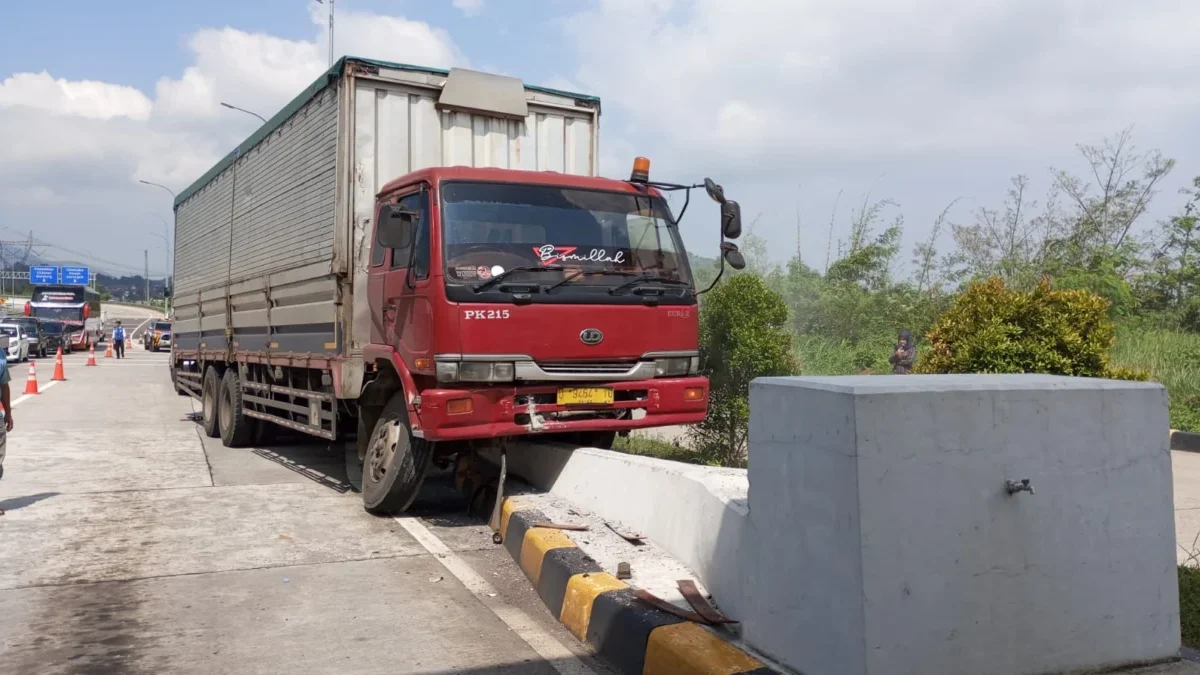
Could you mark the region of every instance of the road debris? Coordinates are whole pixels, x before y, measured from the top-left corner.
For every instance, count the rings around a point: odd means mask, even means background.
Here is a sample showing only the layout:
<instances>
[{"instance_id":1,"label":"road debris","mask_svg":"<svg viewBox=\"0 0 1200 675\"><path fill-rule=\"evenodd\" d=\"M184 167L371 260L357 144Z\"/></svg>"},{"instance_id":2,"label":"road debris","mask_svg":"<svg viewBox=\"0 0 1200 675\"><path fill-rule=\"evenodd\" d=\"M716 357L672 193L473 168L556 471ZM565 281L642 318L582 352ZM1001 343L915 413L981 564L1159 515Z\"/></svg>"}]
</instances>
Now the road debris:
<instances>
[{"instance_id":1,"label":"road debris","mask_svg":"<svg viewBox=\"0 0 1200 675\"><path fill-rule=\"evenodd\" d=\"M440 576L435 576L430 578L428 582L433 583L441 582L444 578L445 577L438 575Z\"/></svg>"},{"instance_id":2,"label":"road debris","mask_svg":"<svg viewBox=\"0 0 1200 675\"><path fill-rule=\"evenodd\" d=\"M741 622L723 617L717 621L711 621L699 613L682 608L658 597L643 589L635 589L634 594L635 598L653 607L683 619L703 625L736 624ZM720 615L713 610L714 614Z\"/></svg>"},{"instance_id":3,"label":"road debris","mask_svg":"<svg viewBox=\"0 0 1200 675\"><path fill-rule=\"evenodd\" d=\"M532 527L536 528L553 529L569 531L588 531L591 527L588 525L570 524L547 522L537 522L532 524Z\"/></svg>"},{"instance_id":4,"label":"road debris","mask_svg":"<svg viewBox=\"0 0 1200 675\"><path fill-rule=\"evenodd\" d=\"M677 581L678 588L685 599L697 613L711 624L736 623L722 615L719 611L714 608L700 592L694 581L687 579Z\"/></svg>"},{"instance_id":5,"label":"road debris","mask_svg":"<svg viewBox=\"0 0 1200 675\"><path fill-rule=\"evenodd\" d=\"M611 530L627 542L636 546L640 546L645 544L644 539L644 535L623 528L619 528L611 522L604 520L604 524Z\"/></svg>"},{"instance_id":6,"label":"road debris","mask_svg":"<svg viewBox=\"0 0 1200 675\"><path fill-rule=\"evenodd\" d=\"M630 579L632 576L630 563L626 562L618 562L617 571L616 575L617 579L624 580Z\"/></svg>"}]
</instances>

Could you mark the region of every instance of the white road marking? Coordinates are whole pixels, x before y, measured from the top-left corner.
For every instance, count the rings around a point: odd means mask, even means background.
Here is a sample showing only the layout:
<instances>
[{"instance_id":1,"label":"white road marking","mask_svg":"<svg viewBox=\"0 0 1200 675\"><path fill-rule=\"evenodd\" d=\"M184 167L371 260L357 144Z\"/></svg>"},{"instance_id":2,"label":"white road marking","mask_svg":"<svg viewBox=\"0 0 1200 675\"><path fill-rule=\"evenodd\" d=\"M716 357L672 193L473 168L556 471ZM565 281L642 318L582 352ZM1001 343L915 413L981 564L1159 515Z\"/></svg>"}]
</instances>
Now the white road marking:
<instances>
[{"instance_id":1,"label":"white road marking","mask_svg":"<svg viewBox=\"0 0 1200 675\"><path fill-rule=\"evenodd\" d=\"M395 516L395 520L410 534L491 611L562 675L595 675L593 671L559 641L545 631L524 612L499 599L494 587L474 570L416 518L409 516Z\"/></svg>"},{"instance_id":2,"label":"white road marking","mask_svg":"<svg viewBox=\"0 0 1200 675\"><path fill-rule=\"evenodd\" d=\"M35 398L35 395L23 394L23 395L11 401L11 405L14 407L28 399ZM59 380L52 380L43 385L39 383L39 394L59 383Z\"/></svg>"},{"instance_id":3,"label":"white road marking","mask_svg":"<svg viewBox=\"0 0 1200 675\"><path fill-rule=\"evenodd\" d=\"M150 318L148 318L143 322L129 334L129 340L132 341L136 336L138 332L143 330L149 323L155 320L155 316Z\"/></svg>"}]
</instances>

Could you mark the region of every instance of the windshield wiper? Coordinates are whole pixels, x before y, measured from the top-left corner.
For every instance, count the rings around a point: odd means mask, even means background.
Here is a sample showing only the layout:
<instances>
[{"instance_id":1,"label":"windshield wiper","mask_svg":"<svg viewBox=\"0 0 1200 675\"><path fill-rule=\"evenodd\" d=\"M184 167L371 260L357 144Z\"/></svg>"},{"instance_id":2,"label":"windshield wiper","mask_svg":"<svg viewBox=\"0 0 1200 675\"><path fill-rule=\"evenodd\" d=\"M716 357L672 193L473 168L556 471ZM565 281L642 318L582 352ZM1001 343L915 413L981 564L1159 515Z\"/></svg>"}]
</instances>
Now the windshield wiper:
<instances>
[{"instance_id":1,"label":"windshield wiper","mask_svg":"<svg viewBox=\"0 0 1200 675\"><path fill-rule=\"evenodd\" d=\"M571 276L566 276L561 280L544 288L542 293L549 293L550 291L568 283L587 276L601 276L605 275L628 276L632 276L638 273L620 270L594 270L592 271L580 271Z\"/></svg>"},{"instance_id":2,"label":"windshield wiper","mask_svg":"<svg viewBox=\"0 0 1200 675\"><path fill-rule=\"evenodd\" d=\"M614 295L623 290L642 282L653 282L668 285L686 286L690 287L692 283L657 275L642 275L627 282L611 288L608 290L609 294Z\"/></svg>"},{"instance_id":3,"label":"windshield wiper","mask_svg":"<svg viewBox=\"0 0 1200 675\"><path fill-rule=\"evenodd\" d=\"M487 280L473 286L472 290L477 293L487 288L500 282L515 273L520 272L547 271L561 271L565 268L560 265L542 266L522 266L513 268L505 271Z\"/></svg>"}]
</instances>

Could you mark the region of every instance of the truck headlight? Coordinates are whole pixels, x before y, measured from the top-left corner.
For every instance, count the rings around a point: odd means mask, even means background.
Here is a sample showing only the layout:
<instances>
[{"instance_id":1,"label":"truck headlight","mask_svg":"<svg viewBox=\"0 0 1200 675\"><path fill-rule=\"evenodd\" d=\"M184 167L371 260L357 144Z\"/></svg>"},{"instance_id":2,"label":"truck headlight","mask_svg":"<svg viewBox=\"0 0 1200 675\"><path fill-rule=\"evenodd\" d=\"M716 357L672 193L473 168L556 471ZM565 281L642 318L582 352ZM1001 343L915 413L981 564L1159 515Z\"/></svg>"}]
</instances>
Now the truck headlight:
<instances>
[{"instance_id":1,"label":"truck headlight","mask_svg":"<svg viewBox=\"0 0 1200 675\"><path fill-rule=\"evenodd\" d=\"M515 369L513 362L438 362L436 366L437 380L442 383L465 382L494 383L513 382Z\"/></svg>"},{"instance_id":2,"label":"truck headlight","mask_svg":"<svg viewBox=\"0 0 1200 675\"><path fill-rule=\"evenodd\" d=\"M678 357L674 358L655 359L655 377L682 377L698 373L699 357Z\"/></svg>"}]
</instances>

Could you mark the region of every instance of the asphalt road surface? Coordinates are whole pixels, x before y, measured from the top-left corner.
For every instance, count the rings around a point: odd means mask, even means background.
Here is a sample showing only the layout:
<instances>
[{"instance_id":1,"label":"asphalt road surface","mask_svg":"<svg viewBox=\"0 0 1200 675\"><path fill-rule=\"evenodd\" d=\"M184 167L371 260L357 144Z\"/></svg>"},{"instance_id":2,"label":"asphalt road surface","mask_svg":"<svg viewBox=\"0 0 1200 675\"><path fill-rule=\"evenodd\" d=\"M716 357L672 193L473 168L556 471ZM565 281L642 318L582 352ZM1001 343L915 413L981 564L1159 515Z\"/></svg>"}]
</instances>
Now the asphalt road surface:
<instances>
[{"instance_id":1,"label":"asphalt road surface","mask_svg":"<svg viewBox=\"0 0 1200 675\"><path fill-rule=\"evenodd\" d=\"M166 354L150 354L135 345L124 360L98 358L98 367L85 368L86 353L65 357L67 381L50 383L53 360L38 363L39 396L23 397L26 365L13 364L14 420L0 490L0 608L0 672L7 675L69 673L343 673L603 675L609 672L548 613L504 550L494 544L482 519L468 519L447 475L432 479L410 517L396 519L368 516L346 481L341 449L312 441L255 449L226 449L188 419L196 404L171 390Z\"/></svg>"}]
</instances>

